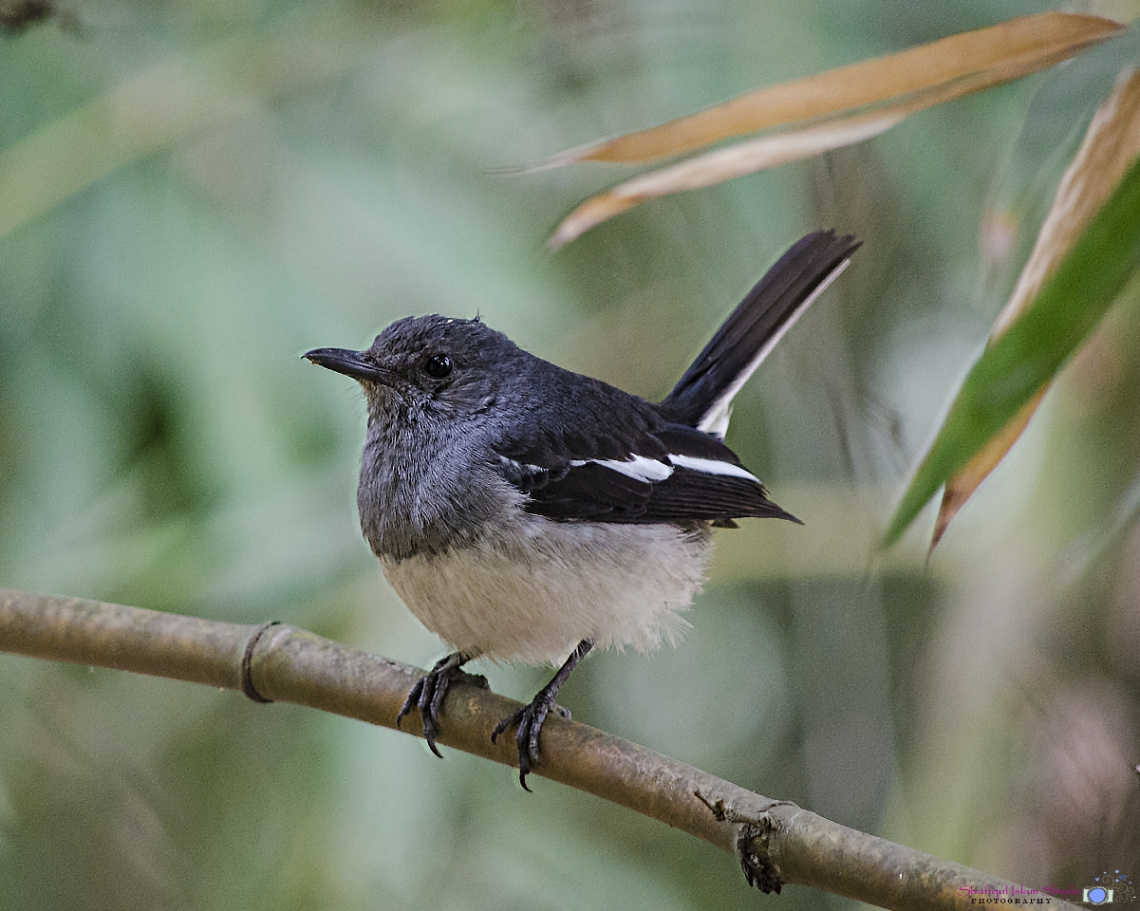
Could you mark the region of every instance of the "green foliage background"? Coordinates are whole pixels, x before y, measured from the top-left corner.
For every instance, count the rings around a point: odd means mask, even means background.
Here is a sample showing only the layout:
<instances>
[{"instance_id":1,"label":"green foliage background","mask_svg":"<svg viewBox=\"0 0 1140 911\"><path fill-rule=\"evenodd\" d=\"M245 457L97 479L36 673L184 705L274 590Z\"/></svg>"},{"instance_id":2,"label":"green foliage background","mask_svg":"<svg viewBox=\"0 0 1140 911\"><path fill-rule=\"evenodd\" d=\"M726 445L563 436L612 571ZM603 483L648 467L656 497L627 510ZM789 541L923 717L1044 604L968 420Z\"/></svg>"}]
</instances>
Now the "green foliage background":
<instances>
[{"instance_id":1,"label":"green foliage background","mask_svg":"<svg viewBox=\"0 0 1140 911\"><path fill-rule=\"evenodd\" d=\"M567 147L675 117L745 90L996 21L989 3L564 0L427 2L94 2L69 7L70 16L0 41L0 584L250 623L274 617L421 666L443 653L387 589L356 527L354 495L364 410L353 384L302 363L299 353L319 345L362 346L393 318L427 312L482 316L534 353L648 396L662 395L744 289L798 235L820 226L855 232L866 242L854 265L787 338L740 399L729 441L807 527L756 522L722 535L712 583L691 613L694 630L676 651L592 657L563 693L576 717L833 819L1035 886L1084 887L1106 869L1140 876L1140 484L1138 480L1140 301L1130 292L1065 374L1025 438L959 518L929 564L921 527L887 555L874 548L912 462L1002 304L1087 119L1137 45L1131 35L1040 76L920 115L867 146L635 209L553 255L542 243L574 203L630 172L593 167L534 173L512 170ZM17 909L742 908L757 905L729 858L657 824L539 779L527 796L510 770L451 752L437 762L417 739L287 706L257 706L232 693L0 655L0 907ZM495 689L528 698L548 671L488 667ZM780 907L818 907L824 896L792 887ZM1002 18L1048 8L1027 0L1002 4Z\"/></svg>"}]
</instances>

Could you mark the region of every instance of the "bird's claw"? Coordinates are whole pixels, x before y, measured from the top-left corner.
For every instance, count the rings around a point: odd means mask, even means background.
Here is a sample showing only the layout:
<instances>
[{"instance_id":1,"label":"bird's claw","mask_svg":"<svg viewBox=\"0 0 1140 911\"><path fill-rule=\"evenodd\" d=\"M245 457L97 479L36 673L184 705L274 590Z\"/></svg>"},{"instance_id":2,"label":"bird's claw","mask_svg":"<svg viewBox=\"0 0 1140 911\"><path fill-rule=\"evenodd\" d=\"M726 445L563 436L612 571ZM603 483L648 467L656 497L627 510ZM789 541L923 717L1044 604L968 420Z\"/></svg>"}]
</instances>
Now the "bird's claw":
<instances>
[{"instance_id":1,"label":"bird's claw","mask_svg":"<svg viewBox=\"0 0 1140 911\"><path fill-rule=\"evenodd\" d=\"M484 688L488 687L486 678L480 675L472 675L461 670L461 665L466 659L462 654L452 654L441 660L426 674L419 679L411 689L396 718L396 726L401 727L401 721L415 709L421 713L423 736L430 750L438 757L443 758L436 745L436 737L439 731L439 714L443 701L453 682L460 681Z\"/></svg>"},{"instance_id":2,"label":"bird's claw","mask_svg":"<svg viewBox=\"0 0 1140 911\"><path fill-rule=\"evenodd\" d=\"M525 790L530 791L525 779L535 766L540 765L539 752L539 738L542 727L551 710L565 719L570 719L570 712L553 701L553 695L543 691L538 694L532 702L499 722L494 729L491 737L492 743L497 742L497 738L511 727L517 725L515 740L518 752L519 782Z\"/></svg>"}]
</instances>

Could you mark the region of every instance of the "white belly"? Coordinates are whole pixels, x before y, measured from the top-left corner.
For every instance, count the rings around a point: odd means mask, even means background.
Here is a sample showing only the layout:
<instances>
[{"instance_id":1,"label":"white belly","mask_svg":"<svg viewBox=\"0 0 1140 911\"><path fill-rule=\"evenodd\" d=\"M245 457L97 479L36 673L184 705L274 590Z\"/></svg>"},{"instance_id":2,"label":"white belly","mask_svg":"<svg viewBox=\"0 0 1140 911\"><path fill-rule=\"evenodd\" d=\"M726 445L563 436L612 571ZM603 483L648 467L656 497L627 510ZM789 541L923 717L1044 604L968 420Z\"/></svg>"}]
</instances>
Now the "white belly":
<instances>
[{"instance_id":1,"label":"white belly","mask_svg":"<svg viewBox=\"0 0 1140 911\"><path fill-rule=\"evenodd\" d=\"M418 619L457 651L478 652L494 659L557 664L583 639L592 639L597 647L631 645L643 652L658 646L663 638L671 643L689 626L678 613L688 606L704 581L711 537L704 527L687 531L668 525L639 525L563 523L528 515L512 529L511 545L484 543L438 555L419 555L399 561L380 558L386 578Z\"/></svg>"}]
</instances>

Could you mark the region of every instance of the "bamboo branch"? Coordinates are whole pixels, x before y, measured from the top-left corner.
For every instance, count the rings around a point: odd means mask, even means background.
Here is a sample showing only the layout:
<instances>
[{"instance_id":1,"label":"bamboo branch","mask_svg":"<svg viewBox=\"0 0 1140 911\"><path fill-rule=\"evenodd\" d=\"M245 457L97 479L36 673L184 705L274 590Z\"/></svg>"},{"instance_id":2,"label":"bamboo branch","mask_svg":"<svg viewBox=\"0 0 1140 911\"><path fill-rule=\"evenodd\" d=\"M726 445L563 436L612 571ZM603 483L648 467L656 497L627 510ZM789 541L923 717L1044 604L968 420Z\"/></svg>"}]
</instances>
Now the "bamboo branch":
<instances>
[{"instance_id":1,"label":"bamboo branch","mask_svg":"<svg viewBox=\"0 0 1140 911\"><path fill-rule=\"evenodd\" d=\"M543 729L542 762L535 774L578 788L688 832L738 857L748 881L765 892L779 892L784 884L808 885L891 909L960 909L980 893L1028 897L1057 908L1074 907L1059 899L845 827L789 803L769 799L670 758L589 727L551 715ZM146 674L242 691L257 702L290 702L393 728L406 693L424 671L334 643L301 629L282 624L238 625L86 600L0 589L0 651ZM518 707L518 703L475 686L456 683L445 699L438 742L512 767L517 757L512 738L493 745L489 735L497 722ZM404 732L416 734L420 726L412 722Z\"/></svg>"}]
</instances>

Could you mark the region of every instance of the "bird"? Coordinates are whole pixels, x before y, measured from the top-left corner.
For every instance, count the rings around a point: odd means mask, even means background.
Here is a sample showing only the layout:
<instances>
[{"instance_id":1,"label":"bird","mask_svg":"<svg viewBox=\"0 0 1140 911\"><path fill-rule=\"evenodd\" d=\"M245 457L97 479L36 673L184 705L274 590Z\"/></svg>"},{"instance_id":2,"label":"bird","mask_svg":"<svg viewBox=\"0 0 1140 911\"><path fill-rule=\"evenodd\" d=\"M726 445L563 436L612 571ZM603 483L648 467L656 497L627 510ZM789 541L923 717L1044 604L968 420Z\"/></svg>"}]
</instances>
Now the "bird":
<instances>
[{"instance_id":1,"label":"bird","mask_svg":"<svg viewBox=\"0 0 1140 911\"><path fill-rule=\"evenodd\" d=\"M793 323L848 264L860 241L829 229L808 234L790 247L745 296L666 397L656 403L540 359L481 321L432 315L400 319L383 330L368 349L316 348L302 357L359 382L366 400L367 424L357 496L361 529L391 586L421 623L452 650L416 681L398 714L397 723L418 710L424 739L436 756L443 700L455 680L479 680L461 669L475 658L548 665L558 670L532 701L496 724L492 742L514 727L520 784L540 763L540 732L551 711L569 715L554 699L581 659L594 649L631 646L644 652L676 639L689 626L681 615L705 581L714 527L736 528L738 518L763 517L800 521L770 500L766 488L724 442L733 397Z\"/></svg>"}]
</instances>

